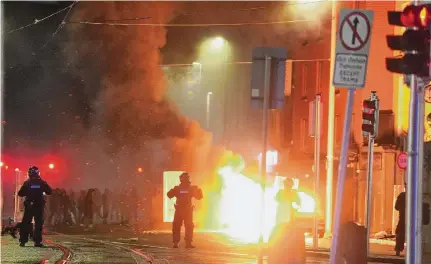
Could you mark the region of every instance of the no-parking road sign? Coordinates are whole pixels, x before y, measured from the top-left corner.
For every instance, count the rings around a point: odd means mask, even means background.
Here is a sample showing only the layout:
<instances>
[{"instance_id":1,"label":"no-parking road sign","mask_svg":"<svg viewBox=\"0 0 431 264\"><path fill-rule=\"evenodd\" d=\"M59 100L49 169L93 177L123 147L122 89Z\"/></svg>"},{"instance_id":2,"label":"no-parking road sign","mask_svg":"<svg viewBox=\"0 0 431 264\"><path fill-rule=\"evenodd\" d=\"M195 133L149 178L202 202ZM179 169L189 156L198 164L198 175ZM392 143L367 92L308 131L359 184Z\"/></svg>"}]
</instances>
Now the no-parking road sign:
<instances>
[{"instance_id":1,"label":"no-parking road sign","mask_svg":"<svg viewBox=\"0 0 431 264\"><path fill-rule=\"evenodd\" d=\"M365 87L365 83L367 68L370 44L372 24L374 15L374 11L354 9L341 9L339 19L337 37L335 63L334 67L333 85L338 87L353 88L361 88Z\"/></svg>"}]
</instances>

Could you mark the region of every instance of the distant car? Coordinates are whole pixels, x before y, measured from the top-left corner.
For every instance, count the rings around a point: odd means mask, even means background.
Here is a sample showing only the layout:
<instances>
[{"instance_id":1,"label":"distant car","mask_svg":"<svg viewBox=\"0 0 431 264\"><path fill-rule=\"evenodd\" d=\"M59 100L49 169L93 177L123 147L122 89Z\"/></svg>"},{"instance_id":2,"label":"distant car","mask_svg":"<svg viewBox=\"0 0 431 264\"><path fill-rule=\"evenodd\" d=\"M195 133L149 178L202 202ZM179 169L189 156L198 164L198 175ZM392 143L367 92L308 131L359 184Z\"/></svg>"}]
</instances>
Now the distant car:
<instances>
[{"instance_id":1,"label":"distant car","mask_svg":"<svg viewBox=\"0 0 431 264\"><path fill-rule=\"evenodd\" d=\"M310 191L306 189L300 188L298 191L298 195L300 196L301 202L300 208L295 212L295 218L294 216L295 221L300 227L304 228L306 233L312 233L314 226L314 218L317 213L317 225L318 229L319 237L323 237L324 235L325 225L324 214L323 210L317 209L316 213L316 208L319 203L311 194L310 196Z\"/></svg>"},{"instance_id":2,"label":"distant car","mask_svg":"<svg viewBox=\"0 0 431 264\"><path fill-rule=\"evenodd\" d=\"M314 213L309 213L297 212L296 211L294 220L298 225L298 226L302 228L308 233L312 234L314 226ZM323 213L319 211L317 219L318 225L318 233L320 238L324 237L325 227L325 223L323 215Z\"/></svg>"}]
</instances>

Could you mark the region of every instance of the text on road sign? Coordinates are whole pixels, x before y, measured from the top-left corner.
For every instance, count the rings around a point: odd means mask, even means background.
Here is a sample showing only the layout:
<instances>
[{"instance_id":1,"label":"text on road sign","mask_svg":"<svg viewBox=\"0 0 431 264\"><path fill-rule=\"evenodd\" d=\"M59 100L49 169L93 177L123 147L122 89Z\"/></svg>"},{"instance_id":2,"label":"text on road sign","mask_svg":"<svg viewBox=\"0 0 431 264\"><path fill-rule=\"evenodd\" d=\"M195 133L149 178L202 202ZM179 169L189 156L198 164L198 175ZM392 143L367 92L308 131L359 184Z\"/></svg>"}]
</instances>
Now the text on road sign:
<instances>
[{"instance_id":1,"label":"text on road sign","mask_svg":"<svg viewBox=\"0 0 431 264\"><path fill-rule=\"evenodd\" d=\"M336 56L334 85L336 84L348 87L362 87L364 84L367 62L367 57L363 55L349 54L337 54Z\"/></svg>"}]
</instances>

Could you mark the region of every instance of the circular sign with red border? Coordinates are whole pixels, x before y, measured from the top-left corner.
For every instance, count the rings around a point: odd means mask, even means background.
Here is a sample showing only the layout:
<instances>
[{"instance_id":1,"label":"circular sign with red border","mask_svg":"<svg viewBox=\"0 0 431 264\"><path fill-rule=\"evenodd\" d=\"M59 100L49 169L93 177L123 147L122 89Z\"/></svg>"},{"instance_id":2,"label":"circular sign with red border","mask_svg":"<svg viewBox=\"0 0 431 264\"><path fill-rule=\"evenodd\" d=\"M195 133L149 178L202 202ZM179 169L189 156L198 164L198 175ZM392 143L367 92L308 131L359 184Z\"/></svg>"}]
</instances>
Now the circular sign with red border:
<instances>
[{"instance_id":1,"label":"circular sign with red border","mask_svg":"<svg viewBox=\"0 0 431 264\"><path fill-rule=\"evenodd\" d=\"M356 11L349 14L344 18L340 24L339 31L340 42L345 49L351 51L357 51L361 49L366 45L369 40L371 29L370 23L368 19L365 14L360 12Z\"/></svg>"},{"instance_id":2,"label":"circular sign with red border","mask_svg":"<svg viewBox=\"0 0 431 264\"><path fill-rule=\"evenodd\" d=\"M406 169L407 167L407 162L408 160L407 153L403 152L399 154L397 158L397 164L400 169Z\"/></svg>"}]
</instances>

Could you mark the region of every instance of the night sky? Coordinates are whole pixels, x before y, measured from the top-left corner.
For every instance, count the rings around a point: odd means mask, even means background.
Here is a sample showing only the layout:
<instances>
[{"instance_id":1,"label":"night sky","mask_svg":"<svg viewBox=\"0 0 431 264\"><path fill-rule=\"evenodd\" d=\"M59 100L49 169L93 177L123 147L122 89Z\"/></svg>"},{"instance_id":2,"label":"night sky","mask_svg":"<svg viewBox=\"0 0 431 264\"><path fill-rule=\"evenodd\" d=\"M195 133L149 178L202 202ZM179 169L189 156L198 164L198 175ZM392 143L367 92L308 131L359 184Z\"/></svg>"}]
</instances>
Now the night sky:
<instances>
[{"instance_id":1,"label":"night sky","mask_svg":"<svg viewBox=\"0 0 431 264\"><path fill-rule=\"evenodd\" d=\"M64 2L44 4L33 2L3 2L4 14L3 38L4 42L3 55L4 84L3 88L4 134L4 148L6 152L23 148L27 150L31 147L40 150L54 149L61 141L70 138L76 124L86 125L91 111L90 100L95 95L82 93L82 89L73 89L81 81L67 72L67 64L61 52L62 46L67 39L67 34L63 28L56 36L52 37L64 16L64 12L38 24L9 34L7 32L32 22L37 18L42 18L71 4L70 2Z\"/></svg>"},{"instance_id":2,"label":"night sky","mask_svg":"<svg viewBox=\"0 0 431 264\"><path fill-rule=\"evenodd\" d=\"M178 28L168 28L166 39L164 28L95 26L67 24L53 36L67 12L62 12L46 20L13 33L8 32L69 6L72 2L1 2L4 9L3 84L4 129L3 140L4 152L22 154L31 150L54 152L68 144L78 143L92 131L92 138L105 138L108 142L107 152L114 152L126 146L140 147L140 143L154 136L185 136L187 127L171 109L169 102L163 99L163 84L159 83L162 76L157 67L161 63L192 63L196 58L196 50L201 39L219 34L229 39L235 56L233 60L245 61L250 60L251 49L258 45L295 46L320 39L308 39L306 30L315 29L315 25L305 28L294 24L269 26ZM133 3L101 3L77 2L66 21L106 21L149 16L148 23L234 23L248 21L270 21L287 19L288 12L280 7L283 2L251 2L167 3L157 10L145 7L145 2ZM159 48L162 48L163 58L159 58Z\"/></svg>"}]
</instances>

